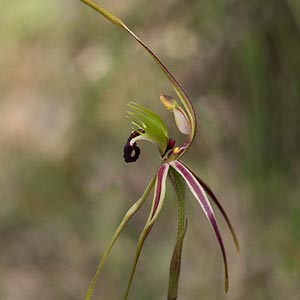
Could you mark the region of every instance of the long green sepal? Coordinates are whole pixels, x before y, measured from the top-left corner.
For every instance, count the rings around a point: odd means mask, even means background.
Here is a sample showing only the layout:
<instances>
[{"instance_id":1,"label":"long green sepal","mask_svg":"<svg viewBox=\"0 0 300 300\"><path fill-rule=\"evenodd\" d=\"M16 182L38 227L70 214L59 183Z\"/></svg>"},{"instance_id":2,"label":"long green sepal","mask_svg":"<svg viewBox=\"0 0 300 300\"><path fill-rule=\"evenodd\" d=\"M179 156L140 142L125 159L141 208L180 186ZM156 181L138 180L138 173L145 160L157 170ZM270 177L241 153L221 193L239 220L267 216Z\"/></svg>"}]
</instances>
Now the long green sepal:
<instances>
[{"instance_id":1,"label":"long green sepal","mask_svg":"<svg viewBox=\"0 0 300 300\"><path fill-rule=\"evenodd\" d=\"M159 215L162 208L165 196L166 186L166 181L167 175L169 168L169 164L164 164L160 166L157 172L155 188L152 205L150 213L148 219L140 236L137 244L135 257L127 288L125 293L124 300L127 300L129 292L134 276L136 269L137 263L140 256L141 250L147 237L151 230L156 220Z\"/></svg>"},{"instance_id":2,"label":"long green sepal","mask_svg":"<svg viewBox=\"0 0 300 300\"><path fill-rule=\"evenodd\" d=\"M170 265L169 273L168 300L173 300L177 299L179 279L180 275L181 267L181 260L183 244L184 239L187 227L187 222L185 216L185 182L181 176L172 168L171 168L169 172L169 177L172 183L176 194L177 206L177 231L175 247L174 248Z\"/></svg>"},{"instance_id":3,"label":"long green sepal","mask_svg":"<svg viewBox=\"0 0 300 300\"><path fill-rule=\"evenodd\" d=\"M156 178L156 176L154 176L148 185L142 196L141 196L137 202L135 202L127 212L124 217L114 234L103 255L100 261L94 276L89 287L87 292L85 296L85 300L90 300L96 283L101 271L106 259L108 256L114 244L121 233L131 218L139 209L145 201L150 193L154 185Z\"/></svg>"},{"instance_id":4,"label":"long green sepal","mask_svg":"<svg viewBox=\"0 0 300 300\"><path fill-rule=\"evenodd\" d=\"M99 13L107 19L116 25L123 28L127 32L145 49L159 66L160 68L169 80L187 112L191 125L191 132L189 138L189 144L193 142L195 135L197 123L196 125L196 118L195 114L194 109L187 95L181 86L168 69L150 48L132 31L130 30L124 22L113 14L94 2L90 0L79 0L89 6ZM179 157L188 149L186 148L180 153Z\"/></svg>"}]
</instances>

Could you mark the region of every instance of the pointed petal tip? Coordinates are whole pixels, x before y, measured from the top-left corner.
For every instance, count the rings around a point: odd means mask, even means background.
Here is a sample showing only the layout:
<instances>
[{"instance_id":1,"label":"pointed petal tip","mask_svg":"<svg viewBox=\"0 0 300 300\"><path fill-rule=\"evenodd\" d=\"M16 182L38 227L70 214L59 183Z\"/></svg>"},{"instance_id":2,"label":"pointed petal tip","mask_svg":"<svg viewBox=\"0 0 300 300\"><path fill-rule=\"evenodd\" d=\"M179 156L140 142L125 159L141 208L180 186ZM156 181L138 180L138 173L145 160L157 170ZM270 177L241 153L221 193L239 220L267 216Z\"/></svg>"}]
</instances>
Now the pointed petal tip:
<instances>
[{"instance_id":1,"label":"pointed petal tip","mask_svg":"<svg viewBox=\"0 0 300 300\"><path fill-rule=\"evenodd\" d=\"M238 255L240 256L241 252L240 251L240 245L236 234L234 230L232 224L231 226L231 223L229 227L234 243L236 250ZM228 221L228 223L226 219L225 222L226 220L227 224L230 223L228 219Z\"/></svg>"},{"instance_id":2,"label":"pointed petal tip","mask_svg":"<svg viewBox=\"0 0 300 300\"><path fill-rule=\"evenodd\" d=\"M228 268L226 256L224 257L222 258L224 258L224 262L225 276L224 287L225 285L225 291L227 294L229 287L229 281Z\"/></svg>"},{"instance_id":3,"label":"pointed petal tip","mask_svg":"<svg viewBox=\"0 0 300 300\"><path fill-rule=\"evenodd\" d=\"M227 294L229 287L229 281L227 277L225 280L225 291Z\"/></svg>"}]
</instances>

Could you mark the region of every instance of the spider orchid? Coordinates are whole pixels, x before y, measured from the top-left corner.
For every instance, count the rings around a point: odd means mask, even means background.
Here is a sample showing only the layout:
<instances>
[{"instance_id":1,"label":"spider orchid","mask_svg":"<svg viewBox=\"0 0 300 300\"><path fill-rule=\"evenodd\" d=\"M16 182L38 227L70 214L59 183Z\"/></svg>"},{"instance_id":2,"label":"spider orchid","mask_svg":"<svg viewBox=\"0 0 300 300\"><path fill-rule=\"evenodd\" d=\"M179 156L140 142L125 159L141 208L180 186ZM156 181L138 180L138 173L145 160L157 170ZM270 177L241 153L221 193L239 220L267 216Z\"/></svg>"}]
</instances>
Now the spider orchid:
<instances>
[{"instance_id":1,"label":"spider orchid","mask_svg":"<svg viewBox=\"0 0 300 300\"><path fill-rule=\"evenodd\" d=\"M143 244L160 214L164 201L166 189L168 175L176 193L177 203L177 235L170 266L169 277L168 299L176 299L180 272L182 247L187 225L185 214L185 187L187 186L200 205L213 230L222 253L225 277L225 290L228 291L228 269L225 248L215 215L209 200L209 197L220 211L228 226L238 252L239 248L238 240L227 214L213 192L205 182L191 170L192 169L180 160L183 155L191 145L194 139L196 130L196 119L193 107L185 92L166 67L145 43L130 30L120 19L97 4L90 0L80 0L101 14L110 21L123 29L133 37L150 55L158 65L171 83L182 105L168 95L161 95L160 99L165 108L173 113L178 130L185 136L184 144L176 146L175 140L169 137L167 127L160 117L144 106L133 102L129 103L128 117L134 127L123 149L125 161L129 163L134 162L139 158L140 150L137 143L141 140L146 140L156 145L160 155L161 163L156 173L146 188L142 196L129 209L114 234L101 259L94 277L86 294L85 300L90 300L97 280L105 261L117 239L131 218L139 209L148 197L152 190L154 190L151 210L143 230L138 241L133 266L124 299L128 299L129 292Z\"/></svg>"}]
</instances>

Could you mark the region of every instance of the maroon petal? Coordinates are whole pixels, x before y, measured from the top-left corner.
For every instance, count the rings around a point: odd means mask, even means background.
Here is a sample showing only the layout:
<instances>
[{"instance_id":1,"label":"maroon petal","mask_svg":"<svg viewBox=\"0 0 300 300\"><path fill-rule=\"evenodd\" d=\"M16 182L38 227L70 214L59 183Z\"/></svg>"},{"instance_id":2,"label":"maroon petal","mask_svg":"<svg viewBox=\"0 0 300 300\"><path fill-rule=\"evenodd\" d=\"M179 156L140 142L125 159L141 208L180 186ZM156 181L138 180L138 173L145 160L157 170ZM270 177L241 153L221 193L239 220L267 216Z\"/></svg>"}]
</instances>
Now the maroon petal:
<instances>
[{"instance_id":1,"label":"maroon petal","mask_svg":"<svg viewBox=\"0 0 300 300\"><path fill-rule=\"evenodd\" d=\"M222 253L224 265L225 275L225 290L228 291L228 270L226 253L222 238L220 233L216 219L213 210L203 188L191 171L179 161L173 161L169 163L185 180L190 189L192 193L198 201L202 208L214 231Z\"/></svg>"},{"instance_id":2,"label":"maroon petal","mask_svg":"<svg viewBox=\"0 0 300 300\"><path fill-rule=\"evenodd\" d=\"M240 248L238 239L234 229L224 209L219 201L209 186L197 175L185 164L182 162L180 163L184 164L187 169L192 173L199 183L214 202L220 211L224 218L228 226L235 244L238 253L240 253Z\"/></svg>"}]
</instances>

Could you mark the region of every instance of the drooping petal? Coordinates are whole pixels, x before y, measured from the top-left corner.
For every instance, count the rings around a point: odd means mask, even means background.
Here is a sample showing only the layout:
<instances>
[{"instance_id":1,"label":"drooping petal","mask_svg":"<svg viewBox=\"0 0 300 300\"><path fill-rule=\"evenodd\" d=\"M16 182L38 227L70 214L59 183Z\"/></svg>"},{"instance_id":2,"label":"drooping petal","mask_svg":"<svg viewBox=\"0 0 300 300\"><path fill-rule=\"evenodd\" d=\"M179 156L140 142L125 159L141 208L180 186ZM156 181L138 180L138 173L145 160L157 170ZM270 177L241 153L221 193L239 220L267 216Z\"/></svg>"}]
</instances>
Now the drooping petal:
<instances>
[{"instance_id":1,"label":"drooping petal","mask_svg":"<svg viewBox=\"0 0 300 300\"><path fill-rule=\"evenodd\" d=\"M169 165L165 163L161 165L157 172L156 179L155 189L153 199L151 210L147 221L141 234L138 241L136 251L133 267L131 272L127 289L124 298L126 300L128 297L129 291L132 283L136 268L139 257L144 243L154 224L162 208L165 196L166 186L166 180L169 168Z\"/></svg>"},{"instance_id":2,"label":"drooping petal","mask_svg":"<svg viewBox=\"0 0 300 300\"><path fill-rule=\"evenodd\" d=\"M238 239L234 229L223 207L218 199L209 186L194 172L185 164L186 163L180 162L185 165L185 167L189 169L189 170L194 176L206 192L214 202L220 211L224 218L228 226L235 244L236 248L238 253L240 253L240 248Z\"/></svg>"},{"instance_id":3,"label":"drooping petal","mask_svg":"<svg viewBox=\"0 0 300 300\"><path fill-rule=\"evenodd\" d=\"M96 283L101 271L106 259L108 256L111 250L117 239L129 221L132 217L139 209L145 201L150 193L154 185L156 178L156 176L154 176L148 185L140 199L134 203L131 207L127 212L124 217L114 234L103 255L100 261L94 276L91 283L85 296L85 300L90 300Z\"/></svg>"},{"instance_id":4,"label":"drooping petal","mask_svg":"<svg viewBox=\"0 0 300 300\"><path fill-rule=\"evenodd\" d=\"M226 253L224 245L218 226L213 210L203 188L201 185L189 169L184 166L181 162L177 161L173 161L169 163L185 180L190 189L192 193L198 201L201 206L215 233L218 242L220 246L223 258L225 275L225 290L228 291L228 270Z\"/></svg>"},{"instance_id":5,"label":"drooping petal","mask_svg":"<svg viewBox=\"0 0 300 300\"><path fill-rule=\"evenodd\" d=\"M184 179L175 169L171 168L168 174L174 189L176 195L177 209L177 224L176 243L173 252L169 270L168 299L177 299L178 290L180 273L181 269L181 262L183 243L185 235L187 228L187 220L185 216L185 197L186 183Z\"/></svg>"}]
</instances>

